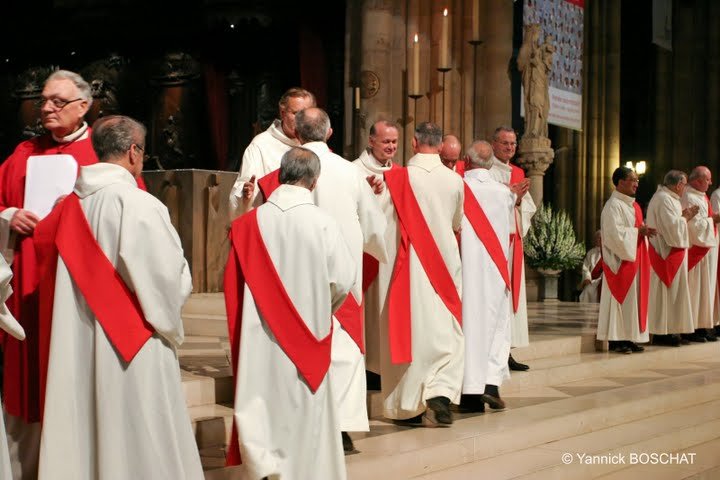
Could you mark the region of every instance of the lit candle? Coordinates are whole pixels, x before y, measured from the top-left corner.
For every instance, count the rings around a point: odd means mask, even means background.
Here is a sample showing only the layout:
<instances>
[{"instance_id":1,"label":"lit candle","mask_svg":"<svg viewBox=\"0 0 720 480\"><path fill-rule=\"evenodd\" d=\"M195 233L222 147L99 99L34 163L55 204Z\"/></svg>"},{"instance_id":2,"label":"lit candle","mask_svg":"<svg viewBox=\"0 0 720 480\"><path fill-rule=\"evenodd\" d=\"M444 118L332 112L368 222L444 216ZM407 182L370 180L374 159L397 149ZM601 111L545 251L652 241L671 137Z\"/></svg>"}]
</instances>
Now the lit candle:
<instances>
[{"instance_id":1,"label":"lit candle","mask_svg":"<svg viewBox=\"0 0 720 480\"><path fill-rule=\"evenodd\" d=\"M480 8L479 4L479 0L472 0L472 36L471 40L476 41L480 39L480 31L479 12Z\"/></svg>"},{"instance_id":2,"label":"lit candle","mask_svg":"<svg viewBox=\"0 0 720 480\"><path fill-rule=\"evenodd\" d=\"M414 37L413 50L412 82L412 90L410 93L413 95L421 95L419 84L420 68L420 55L419 40L417 32Z\"/></svg>"},{"instance_id":3,"label":"lit candle","mask_svg":"<svg viewBox=\"0 0 720 480\"><path fill-rule=\"evenodd\" d=\"M449 41L449 21L448 10L446 7L443 12L441 34L440 48L439 59L439 68L449 68L449 47L448 49Z\"/></svg>"}]
</instances>

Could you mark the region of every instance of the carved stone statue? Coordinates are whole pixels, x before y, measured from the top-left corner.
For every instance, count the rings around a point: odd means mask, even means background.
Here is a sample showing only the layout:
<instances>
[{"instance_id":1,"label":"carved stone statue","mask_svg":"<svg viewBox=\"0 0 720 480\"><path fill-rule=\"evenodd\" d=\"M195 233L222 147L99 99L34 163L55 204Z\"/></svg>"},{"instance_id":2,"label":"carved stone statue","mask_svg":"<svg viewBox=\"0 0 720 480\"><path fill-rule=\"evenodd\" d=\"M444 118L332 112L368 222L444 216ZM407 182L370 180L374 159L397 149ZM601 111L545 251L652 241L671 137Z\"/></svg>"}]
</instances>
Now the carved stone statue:
<instances>
[{"instance_id":1,"label":"carved stone statue","mask_svg":"<svg viewBox=\"0 0 720 480\"><path fill-rule=\"evenodd\" d=\"M553 36L547 36L542 46L539 42L541 32L539 24L532 24L525 27L523 43L518 54L517 65L522 74L522 80L524 91L525 123L525 131L524 138L532 138L547 137L547 123L549 108L549 85L548 80L552 62L552 58L555 48L552 44Z\"/></svg>"}]
</instances>

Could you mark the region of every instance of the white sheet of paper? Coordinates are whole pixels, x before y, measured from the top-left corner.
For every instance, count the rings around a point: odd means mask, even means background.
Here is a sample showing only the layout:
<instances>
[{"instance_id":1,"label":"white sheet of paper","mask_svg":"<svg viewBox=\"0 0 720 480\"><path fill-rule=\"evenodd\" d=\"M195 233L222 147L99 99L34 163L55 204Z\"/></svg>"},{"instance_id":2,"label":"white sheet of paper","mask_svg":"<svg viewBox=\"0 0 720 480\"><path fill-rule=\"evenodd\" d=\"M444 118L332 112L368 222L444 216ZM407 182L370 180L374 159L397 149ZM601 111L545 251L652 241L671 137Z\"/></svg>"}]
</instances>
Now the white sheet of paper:
<instances>
[{"instance_id":1,"label":"white sheet of paper","mask_svg":"<svg viewBox=\"0 0 720 480\"><path fill-rule=\"evenodd\" d=\"M49 214L59 197L71 193L77 178L78 165L73 156L65 154L49 155L30 156L27 163L25 189L24 209L32 211L42 219Z\"/></svg>"}]
</instances>

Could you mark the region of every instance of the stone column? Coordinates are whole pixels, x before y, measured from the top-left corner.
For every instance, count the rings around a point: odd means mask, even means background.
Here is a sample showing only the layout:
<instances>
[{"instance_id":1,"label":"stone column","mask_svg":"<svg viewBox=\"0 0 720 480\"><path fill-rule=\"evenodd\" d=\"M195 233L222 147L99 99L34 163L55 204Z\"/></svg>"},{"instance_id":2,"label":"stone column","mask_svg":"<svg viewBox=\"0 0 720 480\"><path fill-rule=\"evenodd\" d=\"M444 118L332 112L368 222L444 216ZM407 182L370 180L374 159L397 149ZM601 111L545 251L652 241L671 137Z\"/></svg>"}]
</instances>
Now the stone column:
<instances>
[{"instance_id":1,"label":"stone column","mask_svg":"<svg viewBox=\"0 0 720 480\"><path fill-rule=\"evenodd\" d=\"M358 141L360 141L359 150L364 147L372 123L381 118L392 120L391 107L391 75L392 71L391 52L393 30L392 13L394 3L390 0L363 0L362 5L362 26L361 63L359 83L361 100L360 104Z\"/></svg>"},{"instance_id":2,"label":"stone column","mask_svg":"<svg viewBox=\"0 0 720 480\"><path fill-rule=\"evenodd\" d=\"M543 179L545 172L553 161L554 156L554 152L550 145L551 143L549 139L542 137L536 138L523 138L520 142L519 146L518 163L525 169L530 180L530 188L529 192L536 205L540 205L543 200Z\"/></svg>"},{"instance_id":3,"label":"stone column","mask_svg":"<svg viewBox=\"0 0 720 480\"><path fill-rule=\"evenodd\" d=\"M476 122L479 138L489 139L495 128L500 125L510 125L512 120L511 107L511 80L508 71L508 63L513 53L512 37L513 33L513 3L506 0L486 0L481 18L481 31L484 35L482 48L484 55L484 63L479 66L480 72L478 82L478 102L475 109Z\"/></svg>"}]
</instances>

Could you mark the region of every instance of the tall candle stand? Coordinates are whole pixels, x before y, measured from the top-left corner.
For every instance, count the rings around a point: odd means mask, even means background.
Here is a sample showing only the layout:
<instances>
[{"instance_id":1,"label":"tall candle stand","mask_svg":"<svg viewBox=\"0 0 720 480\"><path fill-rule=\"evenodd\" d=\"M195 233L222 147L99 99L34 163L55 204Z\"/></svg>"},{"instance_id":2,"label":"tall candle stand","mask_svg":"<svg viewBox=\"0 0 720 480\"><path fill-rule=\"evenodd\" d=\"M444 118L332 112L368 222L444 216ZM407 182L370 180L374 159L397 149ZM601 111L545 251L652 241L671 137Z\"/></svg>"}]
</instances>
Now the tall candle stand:
<instances>
[{"instance_id":1,"label":"tall candle stand","mask_svg":"<svg viewBox=\"0 0 720 480\"><path fill-rule=\"evenodd\" d=\"M445 134L445 98L446 94L445 83L445 74L452 69L449 67L438 67L437 69L442 75L442 107L441 105L442 111L442 121L441 128Z\"/></svg>"},{"instance_id":2,"label":"tall candle stand","mask_svg":"<svg viewBox=\"0 0 720 480\"><path fill-rule=\"evenodd\" d=\"M472 104L472 139L477 138L476 125L476 105L477 99L476 95L477 83L477 51L479 46L483 43L482 40L470 40L469 42L473 48L473 71Z\"/></svg>"}]
</instances>

